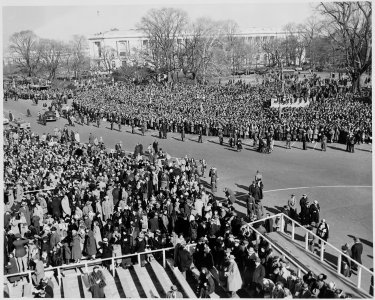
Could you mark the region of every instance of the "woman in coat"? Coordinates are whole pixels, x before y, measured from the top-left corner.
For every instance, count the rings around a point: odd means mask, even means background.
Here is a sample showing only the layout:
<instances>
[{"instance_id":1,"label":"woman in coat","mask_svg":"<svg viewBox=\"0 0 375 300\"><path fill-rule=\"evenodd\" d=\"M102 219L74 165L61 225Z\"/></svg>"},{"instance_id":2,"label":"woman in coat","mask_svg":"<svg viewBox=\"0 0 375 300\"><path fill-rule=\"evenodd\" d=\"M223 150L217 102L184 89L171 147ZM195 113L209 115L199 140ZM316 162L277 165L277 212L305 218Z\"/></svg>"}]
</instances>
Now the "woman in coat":
<instances>
[{"instance_id":1,"label":"woman in coat","mask_svg":"<svg viewBox=\"0 0 375 300\"><path fill-rule=\"evenodd\" d=\"M224 274L227 279L227 290L229 293L230 297L234 296L237 290L239 290L242 286L242 280L241 275L236 262L235 263L235 258L232 254L229 257L229 265L224 269L225 273Z\"/></svg>"},{"instance_id":2,"label":"woman in coat","mask_svg":"<svg viewBox=\"0 0 375 300\"><path fill-rule=\"evenodd\" d=\"M97 247L94 235L92 230L90 229L86 229L86 232L85 245L84 249L87 255L91 257L94 260L97 252Z\"/></svg>"},{"instance_id":3,"label":"woman in coat","mask_svg":"<svg viewBox=\"0 0 375 300\"><path fill-rule=\"evenodd\" d=\"M80 237L75 229L72 232L72 244L71 242L72 250L72 259L73 259L75 263L79 262L82 256L82 253L80 243Z\"/></svg>"}]
</instances>

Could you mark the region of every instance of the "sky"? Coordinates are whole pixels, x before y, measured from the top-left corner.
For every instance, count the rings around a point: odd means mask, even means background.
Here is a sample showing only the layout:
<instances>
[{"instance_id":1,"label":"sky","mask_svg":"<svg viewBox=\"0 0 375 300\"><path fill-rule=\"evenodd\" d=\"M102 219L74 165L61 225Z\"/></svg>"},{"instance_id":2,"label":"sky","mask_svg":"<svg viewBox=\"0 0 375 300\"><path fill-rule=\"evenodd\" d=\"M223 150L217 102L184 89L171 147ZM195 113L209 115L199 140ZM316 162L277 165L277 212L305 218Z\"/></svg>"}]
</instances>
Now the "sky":
<instances>
[{"instance_id":1,"label":"sky","mask_svg":"<svg viewBox=\"0 0 375 300\"><path fill-rule=\"evenodd\" d=\"M147 12L150 8L173 7L186 11L190 20L194 20L200 17L209 17L215 20L222 20L231 19L237 22L240 28L246 28L255 27L259 28L280 29L289 22L301 23L314 13L314 7L318 4L304 1L295 2L267 1L262 2L239 0L202 0L179 1L165 0L114 1L94 1L72 0L58 1L52 0L30 1L5 0L2 9L3 48L7 47L9 38L13 33L23 30L33 30L39 37L56 39L67 41L75 34L82 34L88 36L98 32L103 32L113 28L124 29L124 30L133 28Z\"/></svg>"}]
</instances>

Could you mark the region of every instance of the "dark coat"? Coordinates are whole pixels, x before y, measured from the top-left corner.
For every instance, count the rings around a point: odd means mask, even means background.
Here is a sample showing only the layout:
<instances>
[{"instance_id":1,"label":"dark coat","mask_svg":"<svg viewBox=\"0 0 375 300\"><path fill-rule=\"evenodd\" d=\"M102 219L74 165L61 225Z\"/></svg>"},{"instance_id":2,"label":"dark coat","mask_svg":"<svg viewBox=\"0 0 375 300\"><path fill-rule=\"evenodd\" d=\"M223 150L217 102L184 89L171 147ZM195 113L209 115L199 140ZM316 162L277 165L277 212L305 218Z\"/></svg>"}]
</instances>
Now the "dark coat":
<instances>
[{"instance_id":1,"label":"dark coat","mask_svg":"<svg viewBox=\"0 0 375 300\"><path fill-rule=\"evenodd\" d=\"M363 251L363 247L362 243L358 242L351 247L352 257L353 259L361 264L362 264L361 256Z\"/></svg>"},{"instance_id":2,"label":"dark coat","mask_svg":"<svg viewBox=\"0 0 375 300\"><path fill-rule=\"evenodd\" d=\"M255 268L253 273L252 276L252 284L255 285L261 285L259 286L263 287L263 280L266 274L265 273L265 269L263 265L261 264Z\"/></svg>"},{"instance_id":3,"label":"dark coat","mask_svg":"<svg viewBox=\"0 0 375 300\"><path fill-rule=\"evenodd\" d=\"M178 252L177 257L177 262L176 262L178 267L181 272L184 272L189 269L193 261L192 256L189 251L188 251L184 249L180 249Z\"/></svg>"},{"instance_id":4,"label":"dark coat","mask_svg":"<svg viewBox=\"0 0 375 300\"><path fill-rule=\"evenodd\" d=\"M8 263L5 267L7 271L6 273L9 274L15 274L19 272L19 271L16 259L13 257L12 259L11 257ZM13 277L8 277L9 282L13 283L20 280L20 278L19 276L15 276Z\"/></svg>"},{"instance_id":5,"label":"dark coat","mask_svg":"<svg viewBox=\"0 0 375 300\"><path fill-rule=\"evenodd\" d=\"M87 255L91 256L96 255L97 251L96 243L94 235L92 230L89 230L86 236L85 242L85 246L84 248Z\"/></svg>"}]
</instances>

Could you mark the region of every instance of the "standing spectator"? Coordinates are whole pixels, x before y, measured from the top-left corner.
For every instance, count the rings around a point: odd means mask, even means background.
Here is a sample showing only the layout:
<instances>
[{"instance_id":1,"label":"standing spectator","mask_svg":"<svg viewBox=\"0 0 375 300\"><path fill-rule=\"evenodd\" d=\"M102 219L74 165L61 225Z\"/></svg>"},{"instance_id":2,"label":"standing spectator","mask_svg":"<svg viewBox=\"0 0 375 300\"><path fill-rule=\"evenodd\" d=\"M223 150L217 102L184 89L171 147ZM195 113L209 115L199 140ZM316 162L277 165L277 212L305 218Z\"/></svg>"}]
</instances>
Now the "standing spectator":
<instances>
[{"instance_id":1,"label":"standing spectator","mask_svg":"<svg viewBox=\"0 0 375 300\"><path fill-rule=\"evenodd\" d=\"M186 271L189 270L193 261L191 253L190 253L186 244L186 242L183 242L179 248L177 250L175 258L175 266L177 266L180 271L185 278L186 278Z\"/></svg>"},{"instance_id":2,"label":"standing spectator","mask_svg":"<svg viewBox=\"0 0 375 300\"><path fill-rule=\"evenodd\" d=\"M87 255L88 256L89 256L91 260L95 259L97 251L97 248L95 239L93 231L90 229L86 229L85 232L86 233L85 240L84 250Z\"/></svg>"},{"instance_id":3,"label":"standing spectator","mask_svg":"<svg viewBox=\"0 0 375 300\"><path fill-rule=\"evenodd\" d=\"M226 282L226 288L228 292L230 297L234 297L236 293L242 286L242 280L241 275L236 262L235 261L235 257L231 254L228 259L228 265L224 270L224 274L227 279Z\"/></svg>"},{"instance_id":4,"label":"standing spectator","mask_svg":"<svg viewBox=\"0 0 375 300\"><path fill-rule=\"evenodd\" d=\"M352 268L351 270L352 261L347 257L343 255L341 255L341 274L346 277L350 277L351 276ZM349 249L348 249L347 245L343 245L341 249L342 249L343 254L350 256L348 252Z\"/></svg>"},{"instance_id":5,"label":"standing spectator","mask_svg":"<svg viewBox=\"0 0 375 300\"><path fill-rule=\"evenodd\" d=\"M215 283L213 278L211 274L208 270L207 268L203 267L200 274L199 278L198 289L198 294L199 298L210 298L210 294L212 294L215 290Z\"/></svg>"},{"instance_id":6,"label":"standing spectator","mask_svg":"<svg viewBox=\"0 0 375 300\"><path fill-rule=\"evenodd\" d=\"M361 256L363 251L363 245L358 237L355 237L353 246L351 247L352 257L354 260L360 264L362 264ZM357 264L353 262L352 266L352 270L355 271L359 270L358 269L358 265Z\"/></svg>"},{"instance_id":7,"label":"standing spectator","mask_svg":"<svg viewBox=\"0 0 375 300\"><path fill-rule=\"evenodd\" d=\"M14 235L16 240L13 243L15 250L15 257L17 261L18 267L21 273L22 272L26 271L28 267L28 265L26 249L25 245L27 245L29 241L30 240L21 238L21 234L18 233Z\"/></svg>"},{"instance_id":8,"label":"standing spectator","mask_svg":"<svg viewBox=\"0 0 375 300\"><path fill-rule=\"evenodd\" d=\"M82 252L80 244L80 237L78 234L77 230L72 230L72 242L71 244L72 248L71 252L71 256L75 263L79 263L82 256Z\"/></svg>"},{"instance_id":9,"label":"standing spectator","mask_svg":"<svg viewBox=\"0 0 375 300\"><path fill-rule=\"evenodd\" d=\"M109 244L108 239L109 238L103 238L103 242L101 248L101 254L102 252L101 258L103 259L107 259L102 262L103 266L110 270L111 260L107 258L111 258L113 255L113 248L111 244Z\"/></svg>"}]
</instances>

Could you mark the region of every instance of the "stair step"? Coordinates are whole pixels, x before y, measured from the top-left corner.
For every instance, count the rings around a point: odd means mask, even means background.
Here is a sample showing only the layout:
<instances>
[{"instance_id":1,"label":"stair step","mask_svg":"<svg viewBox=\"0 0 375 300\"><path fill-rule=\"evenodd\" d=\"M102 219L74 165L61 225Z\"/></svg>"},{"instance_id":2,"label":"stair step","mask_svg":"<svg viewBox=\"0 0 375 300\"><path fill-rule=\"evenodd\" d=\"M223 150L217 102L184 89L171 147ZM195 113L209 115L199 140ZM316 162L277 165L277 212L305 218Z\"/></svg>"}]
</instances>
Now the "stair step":
<instances>
[{"instance_id":1,"label":"stair step","mask_svg":"<svg viewBox=\"0 0 375 300\"><path fill-rule=\"evenodd\" d=\"M80 298L81 296L80 292L79 291L79 284L77 276L66 276L68 277L63 277L62 281L63 283L63 288L64 298Z\"/></svg>"},{"instance_id":2,"label":"stair step","mask_svg":"<svg viewBox=\"0 0 375 300\"><path fill-rule=\"evenodd\" d=\"M54 287L54 298L61 298L61 287L58 283L55 277L53 276L51 279L52 282Z\"/></svg>"},{"instance_id":3,"label":"stair step","mask_svg":"<svg viewBox=\"0 0 375 300\"><path fill-rule=\"evenodd\" d=\"M167 265L176 277L183 289L185 293L188 298L194 298L198 297L196 295L188 283L179 270L174 268L174 263L173 259L169 258L171 259L167 259Z\"/></svg>"},{"instance_id":4,"label":"stair step","mask_svg":"<svg viewBox=\"0 0 375 300\"><path fill-rule=\"evenodd\" d=\"M364 290L359 290L355 285L355 284L346 278L338 274L334 268L330 265L325 262L321 262L319 256L307 251L300 245L295 242L288 237L284 236L278 232L272 232L267 235L274 242L284 251L291 254L291 256L297 260L301 266L305 266L305 269L311 270L314 274L318 274L323 273L327 275L327 281L332 281L336 282L336 286L343 289L344 291L352 294L355 298L357 297L361 298L370 296L363 291Z\"/></svg>"},{"instance_id":5,"label":"stair step","mask_svg":"<svg viewBox=\"0 0 375 300\"><path fill-rule=\"evenodd\" d=\"M170 291L171 287L173 284L168 276L165 271L157 261L154 260L150 262L150 265L152 269L157 276L159 281L160 281L162 287L165 294L163 297Z\"/></svg>"},{"instance_id":6,"label":"stair step","mask_svg":"<svg viewBox=\"0 0 375 300\"><path fill-rule=\"evenodd\" d=\"M129 271L120 267L116 269L117 274L119 278L124 291L127 298L140 298L140 296L136 287Z\"/></svg>"},{"instance_id":7,"label":"stair step","mask_svg":"<svg viewBox=\"0 0 375 300\"><path fill-rule=\"evenodd\" d=\"M10 296L10 298L18 298L16 299L22 298L23 292L23 285L21 281L20 281L17 286L14 287L12 283L10 283L8 284ZM27 284L26 282L25 284Z\"/></svg>"},{"instance_id":8,"label":"stair step","mask_svg":"<svg viewBox=\"0 0 375 300\"><path fill-rule=\"evenodd\" d=\"M157 297L159 298L161 297L154 284L145 267L142 267L138 264L137 264L133 266L136 273L141 282L143 290L144 290L147 297L148 298L153 298Z\"/></svg>"},{"instance_id":9,"label":"stair step","mask_svg":"<svg viewBox=\"0 0 375 300\"><path fill-rule=\"evenodd\" d=\"M112 275L106 268L103 268L101 269L105 278L106 284L105 288L104 286L104 291L106 298L121 298L116 284L115 280Z\"/></svg>"},{"instance_id":10,"label":"stair step","mask_svg":"<svg viewBox=\"0 0 375 300\"><path fill-rule=\"evenodd\" d=\"M83 280L83 275L78 275L77 278L78 282L79 280L80 293L83 292L84 299L85 298L92 298L92 294L88 287L87 288Z\"/></svg>"},{"instance_id":11,"label":"stair step","mask_svg":"<svg viewBox=\"0 0 375 300\"><path fill-rule=\"evenodd\" d=\"M31 283L30 283L23 285L23 298L33 298L32 291L33 291L33 287Z\"/></svg>"}]
</instances>

